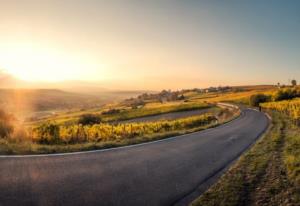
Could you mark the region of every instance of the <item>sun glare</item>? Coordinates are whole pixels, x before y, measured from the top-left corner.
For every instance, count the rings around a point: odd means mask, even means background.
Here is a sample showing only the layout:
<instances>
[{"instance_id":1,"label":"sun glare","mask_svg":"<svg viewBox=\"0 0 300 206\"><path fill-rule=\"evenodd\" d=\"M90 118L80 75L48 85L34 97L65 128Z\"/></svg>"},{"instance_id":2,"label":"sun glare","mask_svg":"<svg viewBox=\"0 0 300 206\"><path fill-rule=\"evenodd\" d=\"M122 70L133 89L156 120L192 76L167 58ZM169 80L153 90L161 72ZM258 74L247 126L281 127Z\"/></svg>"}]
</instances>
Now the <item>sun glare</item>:
<instances>
[{"instance_id":1,"label":"sun glare","mask_svg":"<svg viewBox=\"0 0 300 206\"><path fill-rule=\"evenodd\" d=\"M20 45L17 47L12 47L5 49L5 53L0 51L0 61L1 63L0 68L2 68L11 74L20 79L28 81L48 81L53 82L58 81L78 79L95 79L100 70L101 72L101 67L98 66L100 65L88 60L82 56L78 54L72 54L65 52L60 51L53 49L49 49L39 48L32 45Z\"/></svg>"}]
</instances>

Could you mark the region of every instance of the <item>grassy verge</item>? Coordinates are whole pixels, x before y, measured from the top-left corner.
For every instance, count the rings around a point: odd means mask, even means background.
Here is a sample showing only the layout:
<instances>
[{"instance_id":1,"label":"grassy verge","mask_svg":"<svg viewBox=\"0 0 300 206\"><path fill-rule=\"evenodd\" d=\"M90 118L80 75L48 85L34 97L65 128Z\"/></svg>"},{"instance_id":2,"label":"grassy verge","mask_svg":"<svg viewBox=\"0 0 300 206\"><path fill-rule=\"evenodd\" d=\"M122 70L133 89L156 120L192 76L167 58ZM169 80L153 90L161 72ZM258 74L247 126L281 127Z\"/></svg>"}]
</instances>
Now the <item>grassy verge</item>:
<instances>
[{"instance_id":1,"label":"grassy verge","mask_svg":"<svg viewBox=\"0 0 300 206\"><path fill-rule=\"evenodd\" d=\"M72 144L53 144L51 145L34 143L30 141L15 142L9 141L5 139L0 139L0 154L4 155L13 154L37 154L60 153L71 152L86 151L98 149L103 149L123 146L136 144L158 140L180 135L187 134L218 126L218 125L223 124L236 118L240 115L238 111L231 111L231 115L227 112L221 113L218 119L218 122L212 122L208 124L204 125L196 126L192 128L161 132L155 133L139 136L132 138L118 138L114 140L95 142L91 142Z\"/></svg>"},{"instance_id":2,"label":"grassy verge","mask_svg":"<svg viewBox=\"0 0 300 206\"><path fill-rule=\"evenodd\" d=\"M299 154L300 150L299 137L300 128L292 124L287 118L276 112L272 113L273 123L267 134L262 138L234 164L229 171L224 174L216 184L191 204L194 206L224 206L257 205L263 206L286 205L299 205L300 199L300 185L299 181L300 173Z\"/></svg>"},{"instance_id":3,"label":"grassy verge","mask_svg":"<svg viewBox=\"0 0 300 206\"><path fill-rule=\"evenodd\" d=\"M191 133L214 127L218 124L209 124L209 125L198 127L192 129L186 130L179 130L168 132L157 133L149 135L145 135L140 137L136 137L131 139L121 139L113 140L98 142L93 142L70 144L58 144L50 145L34 143L29 141L25 142L11 142L4 139L0 140L0 154L11 154L9 155L18 154L39 154L60 153L73 152L94 150L99 149L104 149L136 144L158 140L180 135Z\"/></svg>"}]
</instances>

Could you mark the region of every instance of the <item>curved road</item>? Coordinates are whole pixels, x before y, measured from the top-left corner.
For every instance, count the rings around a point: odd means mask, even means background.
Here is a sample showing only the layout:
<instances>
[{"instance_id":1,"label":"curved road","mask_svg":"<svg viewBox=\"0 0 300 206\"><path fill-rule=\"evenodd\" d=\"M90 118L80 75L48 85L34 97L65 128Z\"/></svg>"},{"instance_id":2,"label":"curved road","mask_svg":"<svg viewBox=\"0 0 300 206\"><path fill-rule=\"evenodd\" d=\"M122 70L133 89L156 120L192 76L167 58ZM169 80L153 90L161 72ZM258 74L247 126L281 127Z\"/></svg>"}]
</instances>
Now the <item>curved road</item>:
<instances>
[{"instance_id":1,"label":"curved road","mask_svg":"<svg viewBox=\"0 0 300 206\"><path fill-rule=\"evenodd\" d=\"M212 111L216 108L207 108L203 109L193 110L188 111L184 111L165 113L156 115L141 117L128 120L117 121L117 123L128 123L145 122L150 122L162 120L174 120L176 119L190 117L204 114L210 112L214 112Z\"/></svg>"},{"instance_id":2,"label":"curved road","mask_svg":"<svg viewBox=\"0 0 300 206\"><path fill-rule=\"evenodd\" d=\"M219 127L191 134L151 143L95 152L66 155L15 157L0 157L0 206L13 205L68 205L72 206L81 205L123 205L136 206L147 205L151 206L166 205L171 205L199 186L212 175L234 160L258 138L267 127L269 121L264 114L246 108L238 119Z\"/></svg>"}]
</instances>

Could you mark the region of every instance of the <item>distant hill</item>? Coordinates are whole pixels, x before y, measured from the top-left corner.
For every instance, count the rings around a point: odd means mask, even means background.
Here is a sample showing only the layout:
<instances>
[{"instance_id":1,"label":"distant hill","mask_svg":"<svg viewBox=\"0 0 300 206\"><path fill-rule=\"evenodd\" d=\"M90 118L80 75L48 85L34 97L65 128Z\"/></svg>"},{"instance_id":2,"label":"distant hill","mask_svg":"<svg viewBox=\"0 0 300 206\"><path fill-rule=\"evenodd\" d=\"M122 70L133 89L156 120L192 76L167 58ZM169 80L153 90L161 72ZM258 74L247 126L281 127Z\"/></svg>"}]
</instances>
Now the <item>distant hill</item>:
<instances>
[{"instance_id":1,"label":"distant hill","mask_svg":"<svg viewBox=\"0 0 300 206\"><path fill-rule=\"evenodd\" d=\"M134 97L143 93L145 91L121 91L109 90L102 87L100 83L95 82L75 81L67 81L51 83L39 82L28 82L18 79L0 69L0 107L8 111L16 113L23 113L40 111L55 110L84 109L102 106L104 104L119 101L130 97Z\"/></svg>"},{"instance_id":2,"label":"distant hill","mask_svg":"<svg viewBox=\"0 0 300 206\"><path fill-rule=\"evenodd\" d=\"M83 108L90 107L99 106L105 102L102 98L88 95L72 93L54 89L0 89L0 103L1 107L9 111L14 112L34 111L53 110L62 109Z\"/></svg>"},{"instance_id":3,"label":"distant hill","mask_svg":"<svg viewBox=\"0 0 300 206\"><path fill-rule=\"evenodd\" d=\"M71 110L86 109L91 108L100 107L107 103L110 103L118 101L134 96L141 94L143 92L127 91L107 91L92 95L90 94L86 94L70 92L65 91L56 89L16 89L18 88L10 89L5 89L1 88L0 91L0 107L6 111L14 113L19 116L26 116L30 113L35 112L48 111L67 110Z\"/></svg>"}]
</instances>

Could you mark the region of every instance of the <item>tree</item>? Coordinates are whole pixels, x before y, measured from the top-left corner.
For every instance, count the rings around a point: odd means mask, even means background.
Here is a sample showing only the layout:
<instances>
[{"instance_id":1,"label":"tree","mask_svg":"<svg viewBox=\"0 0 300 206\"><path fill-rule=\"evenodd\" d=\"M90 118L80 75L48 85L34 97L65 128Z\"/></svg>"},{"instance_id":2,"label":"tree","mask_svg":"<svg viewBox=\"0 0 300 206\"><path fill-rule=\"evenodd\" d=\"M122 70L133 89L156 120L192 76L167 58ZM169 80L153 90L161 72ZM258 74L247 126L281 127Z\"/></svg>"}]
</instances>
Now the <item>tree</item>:
<instances>
[{"instance_id":1,"label":"tree","mask_svg":"<svg viewBox=\"0 0 300 206\"><path fill-rule=\"evenodd\" d=\"M293 87L297 86L297 81L295 79L291 81L292 86L295 86Z\"/></svg>"},{"instance_id":2,"label":"tree","mask_svg":"<svg viewBox=\"0 0 300 206\"><path fill-rule=\"evenodd\" d=\"M178 100L184 100L185 98L186 97L182 94L183 95L178 96Z\"/></svg>"},{"instance_id":3,"label":"tree","mask_svg":"<svg viewBox=\"0 0 300 206\"><path fill-rule=\"evenodd\" d=\"M84 125L90 125L97 124L101 123L102 120L100 116L99 115L91 114L85 114L83 115L79 118L78 123Z\"/></svg>"},{"instance_id":4,"label":"tree","mask_svg":"<svg viewBox=\"0 0 300 206\"><path fill-rule=\"evenodd\" d=\"M252 95L250 98L250 101L249 102L250 106L258 107L260 103L268 102L270 99L270 97L266 95L262 94L254 94L256 95Z\"/></svg>"},{"instance_id":5,"label":"tree","mask_svg":"<svg viewBox=\"0 0 300 206\"><path fill-rule=\"evenodd\" d=\"M279 89L281 85L278 81L277 86Z\"/></svg>"},{"instance_id":6,"label":"tree","mask_svg":"<svg viewBox=\"0 0 300 206\"><path fill-rule=\"evenodd\" d=\"M290 88L286 89L281 89L276 92L273 96L273 100L276 101L288 100L298 97L300 97L300 91L295 88L291 89Z\"/></svg>"}]
</instances>

